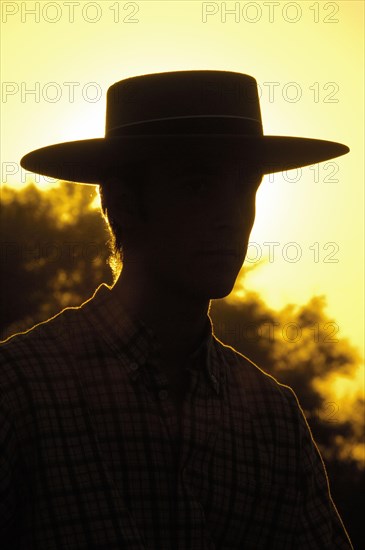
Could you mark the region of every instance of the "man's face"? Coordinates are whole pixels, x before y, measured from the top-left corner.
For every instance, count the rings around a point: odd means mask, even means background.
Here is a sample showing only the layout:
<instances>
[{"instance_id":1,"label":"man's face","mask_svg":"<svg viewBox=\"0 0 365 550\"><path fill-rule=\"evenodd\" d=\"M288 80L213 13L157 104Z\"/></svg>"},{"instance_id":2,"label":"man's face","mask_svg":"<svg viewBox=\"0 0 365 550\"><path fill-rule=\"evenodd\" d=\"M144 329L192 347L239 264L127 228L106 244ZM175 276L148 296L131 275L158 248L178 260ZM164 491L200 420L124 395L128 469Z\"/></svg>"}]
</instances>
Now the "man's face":
<instances>
[{"instance_id":1,"label":"man's face","mask_svg":"<svg viewBox=\"0 0 365 550\"><path fill-rule=\"evenodd\" d=\"M198 158L192 161L162 164L152 167L151 176L146 182L143 193L145 215L138 224L138 236L133 256L134 261L142 261L144 268L157 284L165 288L172 288L191 297L210 299L223 297L230 293L246 255L249 237L255 217L255 198L262 176L236 163L215 159L206 160Z\"/></svg>"}]
</instances>

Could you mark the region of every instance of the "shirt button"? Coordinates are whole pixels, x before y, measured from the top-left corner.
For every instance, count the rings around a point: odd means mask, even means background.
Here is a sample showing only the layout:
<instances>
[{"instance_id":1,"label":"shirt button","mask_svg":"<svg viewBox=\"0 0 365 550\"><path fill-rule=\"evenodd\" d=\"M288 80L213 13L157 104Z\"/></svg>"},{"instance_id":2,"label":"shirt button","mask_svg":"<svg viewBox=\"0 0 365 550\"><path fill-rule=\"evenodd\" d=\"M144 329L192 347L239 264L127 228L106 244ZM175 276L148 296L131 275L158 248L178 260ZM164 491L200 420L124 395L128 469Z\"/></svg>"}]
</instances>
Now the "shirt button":
<instances>
[{"instance_id":1,"label":"shirt button","mask_svg":"<svg viewBox=\"0 0 365 550\"><path fill-rule=\"evenodd\" d=\"M138 369L138 364L136 362L132 362L131 364L130 362L130 368L135 371L136 370Z\"/></svg>"},{"instance_id":2,"label":"shirt button","mask_svg":"<svg viewBox=\"0 0 365 550\"><path fill-rule=\"evenodd\" d=\"M166 390L160 390L158 394L160 400L166 400L168 396L168 391Z\"/></svg>"}]
</instances>

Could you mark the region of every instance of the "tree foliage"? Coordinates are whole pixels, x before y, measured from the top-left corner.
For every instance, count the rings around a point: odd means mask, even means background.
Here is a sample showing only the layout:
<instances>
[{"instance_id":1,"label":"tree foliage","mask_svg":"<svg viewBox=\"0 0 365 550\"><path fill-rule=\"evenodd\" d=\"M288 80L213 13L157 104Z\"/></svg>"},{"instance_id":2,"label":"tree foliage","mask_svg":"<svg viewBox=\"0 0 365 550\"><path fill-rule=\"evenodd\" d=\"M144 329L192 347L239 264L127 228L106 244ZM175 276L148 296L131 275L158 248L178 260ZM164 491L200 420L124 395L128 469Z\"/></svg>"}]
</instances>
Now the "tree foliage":
<instances>
[{"instance_id":1,"label":"tree foliage","mask_svg":"<svg viewBox=\"0 0 365 550\"><path fill-rule=\"evenodd\" d=\"M98 210L90 206L96 195L96 189L64 182L60 187L43 192L31 184L19 192L7 187L2 189L2 205L0 221L1 233L1 331L3 338L15 331L23 330L55 314L68 305L78 305L90 296L100 282L112 283L112 273L107 263L109 234Z\"/></svg>"}]
</instances>

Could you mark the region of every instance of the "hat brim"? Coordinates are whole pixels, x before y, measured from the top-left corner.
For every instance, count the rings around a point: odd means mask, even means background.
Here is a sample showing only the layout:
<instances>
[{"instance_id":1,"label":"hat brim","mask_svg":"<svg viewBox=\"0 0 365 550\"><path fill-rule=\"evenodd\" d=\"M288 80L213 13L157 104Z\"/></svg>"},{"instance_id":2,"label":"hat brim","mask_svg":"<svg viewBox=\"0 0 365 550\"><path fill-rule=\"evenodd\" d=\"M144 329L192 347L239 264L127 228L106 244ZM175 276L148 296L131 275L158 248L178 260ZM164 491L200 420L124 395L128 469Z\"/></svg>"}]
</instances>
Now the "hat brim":
<instances>
[{"instance_id":1,"label":"hat brim","mask_svg":"<svg viewBox=\"0 0 365 550\"><path fill-rule=\"evenodd\" d=\"M178 158L182 161L190 155L218 158L221 154L225 158L255 166L263 174L273 173L302 167L325 161L348 153L349 149L346 145L332 141L286 136L258 136L197 134L183 135L165 135L121 136L109 138L100 138L61 143L34 150L23 157L20 162L21 166L29 171L59 179L94 185L100 183L103 173L113 167L117 169L128 163L168 158Z\"/></svg>"}]
</instances>

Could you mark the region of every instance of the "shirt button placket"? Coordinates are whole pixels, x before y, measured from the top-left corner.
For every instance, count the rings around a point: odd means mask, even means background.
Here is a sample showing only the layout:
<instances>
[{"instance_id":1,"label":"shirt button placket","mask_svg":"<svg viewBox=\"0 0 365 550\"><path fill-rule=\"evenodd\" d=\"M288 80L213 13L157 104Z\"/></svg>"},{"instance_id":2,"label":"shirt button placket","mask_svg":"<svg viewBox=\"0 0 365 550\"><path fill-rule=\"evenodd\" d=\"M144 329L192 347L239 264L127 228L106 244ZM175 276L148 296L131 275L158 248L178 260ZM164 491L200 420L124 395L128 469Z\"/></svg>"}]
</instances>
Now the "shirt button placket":
<instances>
[{"instance_id":1,"label":"shirt button placket","mask_svg":"<svg viewBox=\"0 0 365 550\"><path fill-rule=\"evenodd\" d=\"M217 392L218 391L219 393L219 383L217 377L213 374L211 374L210 377Z\"/></svg>"},{"instance_id":2,"label":"shirt button placket","mask_svg":"<svg viewBox=\"0 0 365 550\"><path fill-rule=\"evenodd\" d=\"M166 401L169 395L167 390L163 389L162 389L158 392L158 396L161 401Z\"/></svg>"},{"instance_id":3,"label":"shirt button placket","mask_svg":"<svg viewBox=\"0 0 365 550\"><path fill-rule=\"evenodd\" d=\"M139 366L137 362L131 362L129 365L129 367L131 370L132 371L131 374L132 379L135 380L137 379L139 373L138 372Z\"/></svg>"}]
</instances>

